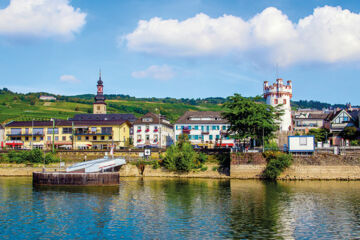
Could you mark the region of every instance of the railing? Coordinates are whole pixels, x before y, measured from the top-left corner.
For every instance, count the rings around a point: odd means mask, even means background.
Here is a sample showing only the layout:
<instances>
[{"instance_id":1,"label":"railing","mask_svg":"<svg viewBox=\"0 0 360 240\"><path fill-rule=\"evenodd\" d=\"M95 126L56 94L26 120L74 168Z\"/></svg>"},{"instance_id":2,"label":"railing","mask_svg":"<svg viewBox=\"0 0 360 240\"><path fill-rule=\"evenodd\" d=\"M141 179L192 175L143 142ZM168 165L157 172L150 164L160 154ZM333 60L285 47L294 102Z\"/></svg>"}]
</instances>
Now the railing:
<instances>
[{"instance_id":1,"label":"railing","mask_svg":"<svg viewBox=\"0 0 360 240\"><path fill-rule=\"evenodd\" d=\"M95 132L75 132L74 135L79 136L84 135L82 136L87 135L112 135L112 133L110 132L105 132L97 131Z\"/></svg>"},{"instance_id":2,"label":"railing","mask_svg":"<svg viewBox=\"0 0 360 240\"><path fill-rule=\"evenodd\" d=\"M5 135L10 136L44 136L44 133L25 133L27 132L23 133L21 132L19 133L8 133Z\"/></svg>"}]
</instances>

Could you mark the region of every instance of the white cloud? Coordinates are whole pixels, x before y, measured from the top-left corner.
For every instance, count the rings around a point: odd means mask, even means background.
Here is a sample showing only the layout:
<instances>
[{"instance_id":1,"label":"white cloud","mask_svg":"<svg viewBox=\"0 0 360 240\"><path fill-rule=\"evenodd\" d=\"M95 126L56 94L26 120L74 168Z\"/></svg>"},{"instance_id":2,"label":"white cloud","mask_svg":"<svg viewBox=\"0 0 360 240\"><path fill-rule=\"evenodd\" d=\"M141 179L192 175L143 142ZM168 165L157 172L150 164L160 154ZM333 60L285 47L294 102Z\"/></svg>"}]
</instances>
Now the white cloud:
<instances>
[{"instance_id":1,"label":"white cloud","mask_svg":"<svg viewBox=\"0 0 360 240\"><path fill-rule=\"evenodd\" d=\"M133 32L121 37L126 40L127 47L131 50L141 52L170 56L184 56L233 55L240 56L283 66L305 62L315 62L332 63L342 61L360 60L360 14L338 7L325 6L316 8L311 15L305 17L296 22L292 22L286 15L276 8L272 7L267 8L247 21L233 15L225 15L218 18L212 18L202 13L198 14L194 17L181 21L174 19L165 20L157 17L147 20L140 20L137 27Z\"/></svg>"},{"instance_id":2,"label":"white cloud","mask_svg":"<svg viewBox=\"0 0 360 240\"><path fill-rule=\"evenodd\" d=\"M60 82L69 83L78 83L81 81L79 80L74 76L72 75L63 75L61 76L60 77Z\"/></svg>"},{"instance_id":3,"label":"white cloud","mask_svg":"<svg viewBox=\"0 0 360 240\"><path fill-rule=\"evenodd\" d=\"M82 27L85 23L86 13L81 12L80 9L74 9L74 7L69 4L69 0L11 0L9 5L5 8L0 10L0 35L13 36L38 37L42 38L53 37L58 37L62 39L71 39L75 33L79 32Z\"/></svg>"},{"instance_id":4,"label":"white cloud","mask_svg":"<svg viewBox=\"0 0 360 240\"><path fill-rule=\"evenodd\" d=\"M150 78L158 80L162 80L164 81L172 79L175 75L175 74L173 70L170 66L164 65L159 66L157 65L153 65L142 71L136 71L131 73L132 77L137 78Z\"/></svg>"}]
</instances>

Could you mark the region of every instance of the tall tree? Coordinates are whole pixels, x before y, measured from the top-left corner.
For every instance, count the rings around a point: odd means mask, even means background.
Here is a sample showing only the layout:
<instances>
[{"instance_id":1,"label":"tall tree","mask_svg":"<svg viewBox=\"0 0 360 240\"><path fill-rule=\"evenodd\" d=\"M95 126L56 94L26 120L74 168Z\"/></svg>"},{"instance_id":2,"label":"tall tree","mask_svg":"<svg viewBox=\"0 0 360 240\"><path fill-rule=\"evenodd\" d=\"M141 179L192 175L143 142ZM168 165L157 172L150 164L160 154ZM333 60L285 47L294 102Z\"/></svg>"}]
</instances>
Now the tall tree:
<instances>
[{"instance_id":1,"label":"tall tree","mask_svg":"<svg viewBox=\"0 0 360 240\"><path fill-rule=\"evenodd\" d=\"M223 117L229 121L230 125L230 131L236 139L242 140L248 138L262 140L263 136L265 140L269 140L273 138L276 130L278 130L278 121L283 113L279 108L275 108L269 105L259 102L260 96L250 100L238 94L233 95L235 96L230 96L224 104L224 108Z\"/></svg>"}]
</instances>

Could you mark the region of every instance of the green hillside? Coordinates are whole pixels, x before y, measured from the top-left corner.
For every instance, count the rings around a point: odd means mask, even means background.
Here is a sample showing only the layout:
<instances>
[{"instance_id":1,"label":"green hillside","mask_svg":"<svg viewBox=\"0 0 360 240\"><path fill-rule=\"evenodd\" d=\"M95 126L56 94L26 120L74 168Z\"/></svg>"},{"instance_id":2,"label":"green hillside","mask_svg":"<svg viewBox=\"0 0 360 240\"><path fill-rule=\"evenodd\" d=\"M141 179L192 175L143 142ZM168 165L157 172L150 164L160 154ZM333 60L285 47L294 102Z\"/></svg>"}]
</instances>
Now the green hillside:
<instances>
[{"instance_id":1,"label":"green hillside","mask_svg":"<svg viewBox=\"0 0 360 240\"><path fill-rule=\"evenodd\" d=\"M58 100L54 102L45 102L39 100L39 96L45 93L36 93L22 94L14 93L6 89L4 90L0 90L0 122L4 123L13 120L30 120L34 119L39 120L43 120L52 118L65 119L81 113L91 113L93 105L93 96L90 95L86 98L60 96L54 95ZM135 99L130 100L114 99L107 100L107 113L132 113L138 117L150 111L153 112L157 112L156 109L160 109L161 113L167 117L173 122L180 116L188 110L206 111L214 111L221 110L221 105L219 104L205 103L194 105L179 102L171 103L160 101L147 101Z\"/></svg>"},{"instance_id":2,"label":"green hillside","mask_svg":"<svg viewBox=\"0 0 360 240\"><path fill-rule=\"evenodd\" d=\"M73 96L64 96L45 93L35 93L21 94L12 92L5 88L0 91L0 123L8 122L12 120L43 120L52 118L65 119L72 117L76 114L87 113L92 113L94 94L88 94ZM127 95L110 95L105 95L107 99L107 113L131 113L138 117L148 112L159 113L156 109L160 109L161 113L173 122L188 110L203 111L221 111L222 105L227 99L222 97L216 97L192 99L182 98L178 99L174 98L138 98ZM345 104L339 104L333 105L316 101L299 100L291 102L293 109L302 108L313 108L318 109L336 107L344 108ZM40 95L51 95L57 98L57 102L46 102L38 100ZM260 101L264 101L262 98Z\"/></svg>"}]
</instances>

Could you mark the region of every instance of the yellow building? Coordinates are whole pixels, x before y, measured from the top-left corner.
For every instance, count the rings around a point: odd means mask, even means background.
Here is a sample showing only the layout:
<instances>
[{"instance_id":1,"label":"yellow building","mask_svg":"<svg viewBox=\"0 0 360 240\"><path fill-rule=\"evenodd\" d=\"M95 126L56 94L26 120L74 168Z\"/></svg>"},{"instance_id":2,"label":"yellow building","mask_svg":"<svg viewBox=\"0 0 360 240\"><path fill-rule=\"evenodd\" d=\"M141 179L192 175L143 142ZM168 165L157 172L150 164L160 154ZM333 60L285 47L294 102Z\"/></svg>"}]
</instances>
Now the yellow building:
<instances>
[{"instance_id":1,"label":"yellow building","mask_svg":"<svg viewBox=\"0 0 360 240\"><path fill-rule=\"evenodd\" d=\"M56 120L52 121L13 121L5 125L5 133L6 139L5 144L7 148L18 149L30 149L34 148L47 149L51 149L54 144L54 148L67 149L108 149L113 145L115 145L116 149L127 146L130 136L130 128L131 124L125 120L90 121L79 121Z\"/></svg>"}]
</instances>

